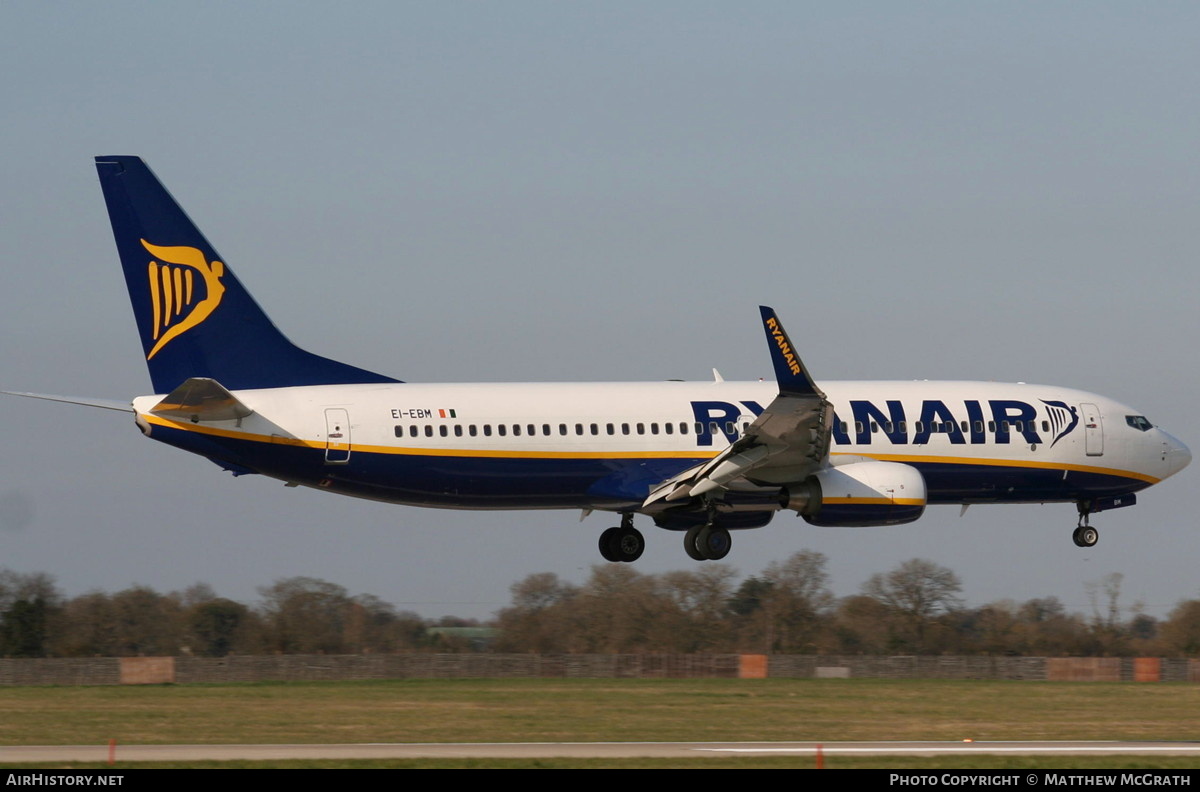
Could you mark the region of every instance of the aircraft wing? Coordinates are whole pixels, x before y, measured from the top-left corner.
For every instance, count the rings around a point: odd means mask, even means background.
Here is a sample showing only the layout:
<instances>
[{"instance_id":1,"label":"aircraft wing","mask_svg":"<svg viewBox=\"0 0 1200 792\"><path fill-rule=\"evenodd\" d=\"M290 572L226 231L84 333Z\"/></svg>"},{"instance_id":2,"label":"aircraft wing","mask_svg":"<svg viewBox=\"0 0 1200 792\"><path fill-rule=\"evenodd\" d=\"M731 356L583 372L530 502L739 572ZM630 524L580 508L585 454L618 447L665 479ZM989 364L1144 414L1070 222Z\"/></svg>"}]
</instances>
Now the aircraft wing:
<instances>
[{"instance_id":1,"label":"aircraft wing","mask_svg":"<svg viewBox=\"0 0 1200 792\"><path fill-rule=\"evenodd\" d=\"M833 414L833 406L809 375L773 309L761 305L760 311L780 392L737 441L715 458L680 473L656 486L643 504L644 509L656 504L662 507L692 499L725 487L741 478L755 484L779 484L802 480L821 467L828 455Z\"/></svg>"}]
</instances>

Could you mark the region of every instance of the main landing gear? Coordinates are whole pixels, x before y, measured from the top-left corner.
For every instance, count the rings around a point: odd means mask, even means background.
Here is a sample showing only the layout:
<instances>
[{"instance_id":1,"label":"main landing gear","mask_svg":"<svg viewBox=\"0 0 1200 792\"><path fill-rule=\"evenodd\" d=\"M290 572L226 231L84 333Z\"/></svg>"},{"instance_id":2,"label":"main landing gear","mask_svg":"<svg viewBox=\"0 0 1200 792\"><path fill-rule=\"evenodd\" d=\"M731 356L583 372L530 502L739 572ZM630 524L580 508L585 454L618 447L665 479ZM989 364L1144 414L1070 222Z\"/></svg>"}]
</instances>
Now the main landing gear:
<instances>
[{"instance_id":1,"label":"main landing gear","mask_svg":"<svg viewBox=\"0 0 1200 792\"><path fill-rule=\"evenodd\" d=\"M604 559L611 562L632 562L640 558L645 548L644 536L632 525L633 513L623 513L620 526L610 528L602 532L599 538L599 550ZM732 542L729 530L710 523L698 525L686 531L684 539L684 549L689 557L699 561L724 559L730 551Z\"/></svg>"},{"instance_id":2,"label":"main landing gear","mask_svg":"<svg viewBox=\"0 0 1200 792\"><path fill-rule=\"evenodd\" d=\"M602 532L599 541L599 550L604 559L611 562L632 562L640 558L645 548L644 538L640 531L633 527L631 513L624 513L622 517L621 526L610 528Z\"/></svg>"},{"instance_id":3,"label":"main landing gear","mask_svg":"<svg viewBox=\"0 0 1200 792\"><path fill-rule=\"evenodd\" d=\"M724 558L729 552L731 548L731 537L729 531L723 528L717 527L710 523L700 526L695 526L687 531L684 538L684 549L688 556L694 560L719 560Z\"/></svg>"},{"instance_id":4,"label":"main landing gear","mask_svg":"<svg viewBox=\"0 0 1200 792\"><path fill-rule=\"evenodd\" d=\"M1097 543L1099 535L1097 529L1089 525L1090 504L1080 501L1077 505L1079 516L1077 527L1074 531L1072 537L1075 544L1080 547L1092 547Z\"/></svg>"}]
</instances>

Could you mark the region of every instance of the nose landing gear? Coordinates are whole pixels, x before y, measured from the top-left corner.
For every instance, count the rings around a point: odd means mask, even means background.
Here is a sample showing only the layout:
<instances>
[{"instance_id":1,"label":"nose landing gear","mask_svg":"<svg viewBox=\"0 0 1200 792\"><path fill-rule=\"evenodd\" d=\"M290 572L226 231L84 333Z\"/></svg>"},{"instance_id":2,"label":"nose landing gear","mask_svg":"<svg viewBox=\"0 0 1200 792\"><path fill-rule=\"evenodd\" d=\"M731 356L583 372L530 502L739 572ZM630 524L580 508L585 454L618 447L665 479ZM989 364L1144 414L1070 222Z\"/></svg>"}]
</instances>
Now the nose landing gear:
<instances>
[{"instance_id":1,"label":"nose landing gear","mask_svg":"<svg viewBox=\"0 0 1200 792\"><path fill-rule=\"evenodd\" d=\"M1090 503L1081 501L1076 504L1079 512L1079 518L1077 526L1073 533L1072 538L1077 547L1093 547L1097 542L1099 537L1098 530L1089 525Z\"/></svg>"}]
</instances>

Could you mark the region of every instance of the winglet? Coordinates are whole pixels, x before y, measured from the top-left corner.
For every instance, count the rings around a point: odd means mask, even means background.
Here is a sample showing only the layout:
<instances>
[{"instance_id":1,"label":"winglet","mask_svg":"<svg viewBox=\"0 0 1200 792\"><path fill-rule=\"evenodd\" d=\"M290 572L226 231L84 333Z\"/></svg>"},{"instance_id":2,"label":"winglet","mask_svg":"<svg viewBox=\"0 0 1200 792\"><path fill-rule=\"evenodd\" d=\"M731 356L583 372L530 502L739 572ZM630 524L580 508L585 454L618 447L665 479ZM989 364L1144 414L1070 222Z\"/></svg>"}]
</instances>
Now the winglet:
<instances>
[{"instance_id":1,"label":"winglet","mask_svg":"<svg viewBox=\"0 0 1200 792\"><path fill-rule=\"evenodd\" d=\"M791 395L816 395L823 399L825 396L812 380L773 309L766 306L760 306L760 311L776 376L781 393Z\"/></svg>"}]
</instances>

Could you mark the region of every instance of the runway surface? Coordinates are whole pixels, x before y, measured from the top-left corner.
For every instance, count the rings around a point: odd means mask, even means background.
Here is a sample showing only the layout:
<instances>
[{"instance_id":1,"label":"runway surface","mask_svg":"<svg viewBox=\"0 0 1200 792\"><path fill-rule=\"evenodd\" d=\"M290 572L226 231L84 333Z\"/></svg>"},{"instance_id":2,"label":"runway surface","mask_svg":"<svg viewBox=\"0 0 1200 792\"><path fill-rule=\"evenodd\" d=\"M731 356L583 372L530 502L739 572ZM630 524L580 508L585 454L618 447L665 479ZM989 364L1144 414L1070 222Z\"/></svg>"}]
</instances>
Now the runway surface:
<instances>
[{"instance_id":1,"label":"runway surface","mask_svg":"<svg viewBox=\"0 0 1200 792\"><path fill-rule=\"evenodd\" d=\"M839 743L787 742L726 742L673 743L663 742L541 743L287 744L270 745L116 745L112 752L116 763L150 761L324 759L465 758L629 758L633 757L690 758L742 755L746 754L812 756L820 749L826 756L906 754L928 756L952 754L1086 755L1200 755L1200 742L1030 742L847 742ZM108 745L96 746L0 746L0 765L73 761L108 761L110 749Z\"/></svg>"}]
</instances>

